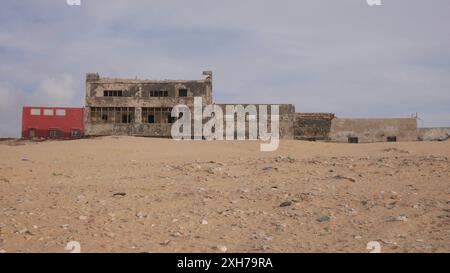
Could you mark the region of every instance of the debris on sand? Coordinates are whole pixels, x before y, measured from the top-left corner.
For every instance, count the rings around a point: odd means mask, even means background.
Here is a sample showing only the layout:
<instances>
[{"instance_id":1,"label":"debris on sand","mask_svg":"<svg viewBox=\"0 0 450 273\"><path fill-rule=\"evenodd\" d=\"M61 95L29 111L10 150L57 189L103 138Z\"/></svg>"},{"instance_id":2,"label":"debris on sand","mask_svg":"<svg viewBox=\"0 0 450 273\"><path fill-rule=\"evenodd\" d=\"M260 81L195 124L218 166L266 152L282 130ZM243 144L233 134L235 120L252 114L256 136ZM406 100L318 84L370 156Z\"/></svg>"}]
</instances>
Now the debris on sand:
<instances>
[{"instance_id":1,"label":"debris on sand","mask_svg":"<svg viewBox=\"0 0 450 273\"><path fill-rule=\"evenodd\" d=\"M119 193L115 193L114 192L113 197L117 197L122 196L122 197L126 195L126 193L122 192L117 192Z\"/></svg>"},{"instance_id":2,"label":"debris on sand","mask_svg":"<svg viewBox=\"0 0 450 273\"><path fill-rule=\"evenodd\" d=\"M292 201L285 201L283 202L278 206L283 207L291 206L292 205Z\"/></svg>"},{"instance_id":3,"label":"debris on sand","mask_svg":"<svg viewBox=\"0 0 450 273\"><path fill-rule=\"evenodd\" d=\"M278 168L270 166L267 166L263 168L263 171L272 171L273 170L278 171Z\"/></svg>"},{"instance_id":4,"label":"debris on sand","mask_svg":"<svg viewBox=\"0 0 450 273\"><path fill-rule=\"evenodd\" d=\"M408 218L406 215L402 214L401 215L388 218L386 221L389 222L394 222L399 221L406 222Z\"/></svg>"},{"instance_id":5,"label":"debris on sand","mask_svg":"<svg viewBox=\"0 0 450 273\"><path fill-rule=\"evenodd\" d=\"M159 243L161 244L159 245L166 246L172 241L168 240L164 240L165 241Z\"/></svg>"},{"instance_id":6,"label":"debris on sand","mask_svg":"<svg viewBox=\"0 0 450 273\"><path fill-rule=\"evenodd\" d=\"M353 178L340 175L337 175L333 177L333 178L341 180L347 180L352 182L356 182L356 179Z\"/></svg>"},{"instance_id":7,"label":"debris on sand","mask_svg":"<svg viewBox=\"0 0 450 273\"><path fill-rule=\"evenodd\" d=\"M331 218L329 217L331 216L325 215L322 216L317 219L318 222L326 222L330 221Z\"/></svg>"},{"instance_id":8,"label":"debris on sand","mask_svg":"<svg viewBox=\"0 0 450 273\"><path fill-rule=\"evenodd\" d=\"M228 251L226 250L228 250L226 246L222 245L218 245L213 248L219 250L219 251L224 253Z\"/></svg>"}]
</instances>

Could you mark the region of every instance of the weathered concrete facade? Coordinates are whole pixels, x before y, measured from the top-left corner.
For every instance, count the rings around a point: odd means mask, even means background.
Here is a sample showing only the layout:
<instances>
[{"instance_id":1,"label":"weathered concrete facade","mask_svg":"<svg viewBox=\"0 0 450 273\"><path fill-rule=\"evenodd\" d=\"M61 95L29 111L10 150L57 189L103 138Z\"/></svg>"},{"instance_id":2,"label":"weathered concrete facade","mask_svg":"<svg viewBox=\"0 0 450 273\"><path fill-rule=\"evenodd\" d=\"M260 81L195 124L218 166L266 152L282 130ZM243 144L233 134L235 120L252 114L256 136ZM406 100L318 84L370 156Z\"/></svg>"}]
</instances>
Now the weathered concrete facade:
<instances>
[{"instance_id":1,"label":"weathered concrete facade","mask_svg":"<svg viewBox=\"0 0 450 273\"><path fill-rule=\"evenodd\" d=\"M285 139L294 139L294 124L293 124L295 116L295 106L291 104L279 104L279 134L280 138ZM267 130L270 134L271 130L271 121L270 117L271 113L271 105L261 104L251 104L255 106L257 113L259 113L261 107L266 105L267 113ZM246 112L245 123L245 135L248 136L249 132L249 125L250 117ZM227 113L226 108L228 106L237 106L237 104L216 104L221 107L224 117ZM240 104L244 109L248 109L249 104ZM259 133L259 127L258 120L254 119L257 127ZM224 136L226 133L225 126L226 118L224 120ZM235 123L235 132L238 132L238 129ZM236 124L237 117L235 115L234 119Z\"/></svg>"},{"instance_id":2,"label":"weathered concrete facade","mask_svg":"<svg viewBox=\"0 0 450 273\"><path fill-rule=\"evenodd\" d=\"M311 141L322 140L329 140L329 136L331 129L331 123L335 116L334 114L330 113L295 113L295 117L293 122L294 128L294 138L300 140L307 140Z\"/></svg>"},{"instance_id":3,"label":"weathered concrete facade","mask_svg":"<svg viewBox=\"0 0 450 273\"><path fill-rule=\"evenodd\" d=\"M175 105L184 104L193 109L194 97L202 97L203 105L212 104L212 72L205 71L206 80L147 80L102 78L97 74L87 74L86 83L85 131L86 135L126 135L149 136L160 136L169 137L173 120L170 115L172 109Z\"/></svg>"},{"instance_id":4,"label":"weathered concrete facade","mask_svg":"<svg viewBox=\"0 0 450 273\"><path fill-rule=\"evenodd\" d=\"M330 141L341 142L363 142L361 143L372 142L399 141L415 141L418 139L417 118L396 118L364 119L348 119L336 118L332 120L330 136Z\"/></svg>"},{"instance_id":5,"label":"weathered concrete facade","mask_svg":"<svg viewBox=\"0 0 450 273\"><path fill-rule=\"evenodd\" d=\"M448 127L436 127L434 128L419 128L419 140L424 141L443 141L449 139L450 139L450 128Z\"/></svg>"},{"instance_id":6,"label":"weathered concrete facade","mask_svg":"<svg viewBox=\"0 0 450 273\"><path fill-rule=\"evenodd\" d=\"M88 73L86 77L85 128L85 135L125 135L171 137L172 123L176 120L171 117L171 111L174 106L181 104L187 105L194 114L194 97L202 97L202 106L213 104L212 87L212 71L204 71L206 78L202 80L149 80L102 78L97 74ZM284 139L315 140L342 142L371 142L394 141L414 141L420 138L426 140L438 134L448 136L448 131L434 129L418 131L416 118L370 119L345 119L337 118L331 113L296 113L294 105L290 104L280 104L279 109L279 129L280 137ZM255 122L255 117L246 114L245 136L248 137L250 120ZM242 107L256 107L258 114L260 107L264 104L238 104ZM226 106L237 104L216 104L222 108L224 118L226 114ZM267 122L267 131L271 133L270 118ZM224 134L226 134L226 122L227 116L224 120ZM268 108L268 117L270 117L270 104ZM238 129L235 125L236 136ZM237 116L233 119L237 120Z\"/></svg>"}]
</instances>

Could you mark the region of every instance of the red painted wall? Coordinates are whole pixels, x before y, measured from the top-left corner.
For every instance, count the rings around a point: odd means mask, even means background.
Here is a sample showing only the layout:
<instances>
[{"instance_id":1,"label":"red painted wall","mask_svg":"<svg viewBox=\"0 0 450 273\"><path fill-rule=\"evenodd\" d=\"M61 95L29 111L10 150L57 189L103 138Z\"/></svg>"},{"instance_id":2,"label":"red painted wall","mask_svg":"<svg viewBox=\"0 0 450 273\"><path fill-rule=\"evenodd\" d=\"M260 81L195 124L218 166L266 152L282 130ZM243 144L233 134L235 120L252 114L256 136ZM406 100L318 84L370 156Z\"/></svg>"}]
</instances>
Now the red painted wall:
<instances>
[{"instance_id":1,"label":"red painted wall","mask_svg":"<svg viewBox=\"0 0 450 273\"><path fill-rule=\"evenodd\" d=\"M57 138L69 139L70 138L75 138L71 136L71 130L78 130L84 136L84 108L51 107L36 107L24 106L22 114L22 138L30 138L30 129L34 129L35 137L50 138L50 131L57 129L59 133ZM65 110L65 115L58 115L56 110ZM49 112L53 111L53 115L44 115L44 109ZM35 113L39 109L39 115L31 115L32 108ZM58 112L61 114L61 111Z\"/></svg>"}]
</instances>

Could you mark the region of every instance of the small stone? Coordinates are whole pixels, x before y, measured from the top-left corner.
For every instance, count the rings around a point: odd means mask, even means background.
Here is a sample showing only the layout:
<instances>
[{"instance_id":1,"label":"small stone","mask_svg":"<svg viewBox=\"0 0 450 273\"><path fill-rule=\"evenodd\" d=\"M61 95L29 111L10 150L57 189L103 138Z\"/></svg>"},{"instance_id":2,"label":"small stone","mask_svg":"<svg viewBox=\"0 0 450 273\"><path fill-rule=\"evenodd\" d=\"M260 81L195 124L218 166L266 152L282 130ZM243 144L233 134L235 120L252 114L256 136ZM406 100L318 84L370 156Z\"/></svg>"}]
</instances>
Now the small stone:
<instances>
[{"instance_id":1,"label":"small stone","mask_svg":"<svg viewBox=\"0 0 450 273\"><path fill-rule=\"evenodd\" d=\"M326 215L320 217L316 220L319 222L326 222L330 221L330 217Z\"/></svg>"},{"instance_id":2,"label":"small stone","mask_svg":"<svg viewBox=\"0 0 450 273\"><path fill-rule=\"evenodd\" d=\"M353 178L340 175L333 176L335 177L333 178L338 179L347 180L352 182L356 182L356 179Z\"/></svg>"},{"instance_id":3,"label":"small stone","mask_svg":"<svg viewBox=\"0 0 450 273\"><path fill-rule=\"evenodd\" d=\"M25 233L29 232L27 228L24 228L20 230L16 233L22 234L26 234Z\"/></svg>"},{"instance_id":4,"label":"small stone","mask_svg":"<svg viewBox=\"0 0 450 273\"><path fill-rule=\"evenodd\" d=\"M386 220L389 222L401 221L406 222L408 218L407 217L407 216L402 214L402 215L397 216L393 217L392 217Z\"/></svg>"},{"instance_id":5,"label":"small stone","mask_svg":"<svg viewBox=\"0 0 450 273\"><path fill-rule=\"evenodd\" d=\"M170 242L170 240L166 240L162 242L159 244L165 246L168 245Z\"/></svg>"},{"instance_id":6,"label":"small stone","mask_svg":"<svg viewBox=\"0 0 450 273\"><path fill-rule=\"evenodd\" d=\"M291 206L292 205L292 201L287 201L283 202L278 206L283 207Z\"/></svg>"},{"instance_id":7,"label":"small stone","mask_svg":"<svg viewBox=\"0 0 450 273\"><path fill-rule=\"evenodd\" d=\"M224 253L228 251L226 250L228 250L226 246L222 245L217 245L216 248L217 249L222 252Z\"/></svg>"},{"instance_id":8,"label":"small stone","mask_svg":"<svg viewBox=\"0 0 450 273\"><path fill-rule=\"evenodd\" d=\"M268 245L262 245L261 248L261 250L266 251L270 250L270 246Z\"/></svg>"},{"instance_id":9,"label":"small stone","mask_svg":"<svg viewBox=\"0 0 450 273\"><path fill-rule=\"evenodd\" d=\"M362 239L362 236L357 235L353 237L355 238L353 239Z\"/></svg>"},{"instance_id":10,"label":"small stone","mask_svg":"<svg viewBox=\"0 0 450 273\"><path fill-rule=\"evenodd\" d=\"M80 217L79 215L79 220L86 220L89 218L87 216L81 215Z\"/></svg>"},{"instance_id":11,"label":"small stone","mask_svg":"<svg viewBox=\"0 0 450 273\"><path fill-rule=\"evenodd\" d=\"M202 225L207 225L208 223L209 222L205 219L204 218L201 222Z\"/></svg>"},{"instance_id":12,"label":"small stone","mask_svg":"<svg viewBox=\"0 0 450 273\"><path fill-rule=\"evenodd\" d=\"M78 201L83 199L86 197L82 194L81 194L77 196L77 199Z\"/></svg>"},{"instance_id":13,"label":"small stone","mask_svg":"<svg viewBox=\"0 0 450 273\"><path fill-rule=\"evenodd\" d=\"M138 212L136 215L136 217L138 217L140 219L145 218L147 215L146 214L142 212Z\"/></svg>"},{"instance_id":14,"label":"small stone","mask_svg":"<svg viewBox=\"0 0 450 273\"><path fill-rule=\"evenodd\" d=\"M281 223L272 223L276 226L276 230L281 232L285 230L286 226L285 224Z\"/></svg>"},{"instance_id":15,"label":"small stone","mask_svg":"<svg viewBox=\"0 0 450 273\"><path fill-rule=\"evenodd\" d=\"M119 193L115 193L114 192L113 197L122 197L126 195L126 193L122 192L117 192Z\"/></svg>"},{"instance_id":16,"label":"small stone","mask_svg":"<svg viewBox=\"0 0 450 273\"><path fill-rule=\"evenodd\" d=\"M104 234L108 237L113 238L115 237L115 234L112 232L107 232Z\"/></svg>"},{"instance_id":17,"label":"small stone","mask_svg":"<svg viewBox=\"0 0 450 273\"><path fill-rule=\"evenodd\" d=\"M60 226L62 227L60 228L67 229L69 228L69 224L64 224Z\"/></svg>"}]
</instances>

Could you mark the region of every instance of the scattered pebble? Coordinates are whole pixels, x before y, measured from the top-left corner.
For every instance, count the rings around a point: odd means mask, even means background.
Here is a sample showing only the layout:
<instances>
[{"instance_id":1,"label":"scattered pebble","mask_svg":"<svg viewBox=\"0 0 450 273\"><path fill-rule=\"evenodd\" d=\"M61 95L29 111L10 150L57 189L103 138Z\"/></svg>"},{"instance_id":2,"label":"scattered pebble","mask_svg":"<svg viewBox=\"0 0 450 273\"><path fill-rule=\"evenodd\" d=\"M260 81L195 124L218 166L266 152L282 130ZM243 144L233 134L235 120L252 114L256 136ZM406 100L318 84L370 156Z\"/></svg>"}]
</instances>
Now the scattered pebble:
<instances>
[{"instance_id":1,"label":"scattered pebble","mask_svg":"<svg viewBox=\"0 0 450 273\"><path fill-rule=\"evenodd\" d=\"M316 220L319 222L326 222L330 221L330 217L326 215L320 217Z\"/></svg>"},{"instance_id":2,"label":"scattered pebble","mask_svg":"<svg viewBox=\"0 0 450 273\"><path fill-rule=\"evenodd\" d=\"M387 219L388 222L402 221L405 222L409 219L408 218L407 216L402 214L402 215L392 217Z\"/></svg>"},{"instance_id":3,"label":"scattered pebble","mask_svg":"<svg viewBox=\"0 0 450 273\"><path fill-rule=\"evenodd\" d=\"M291 206L292 205L292 201L285 201L283 202L278 206L283 207Z\"/></svg>"}]
</instances>

